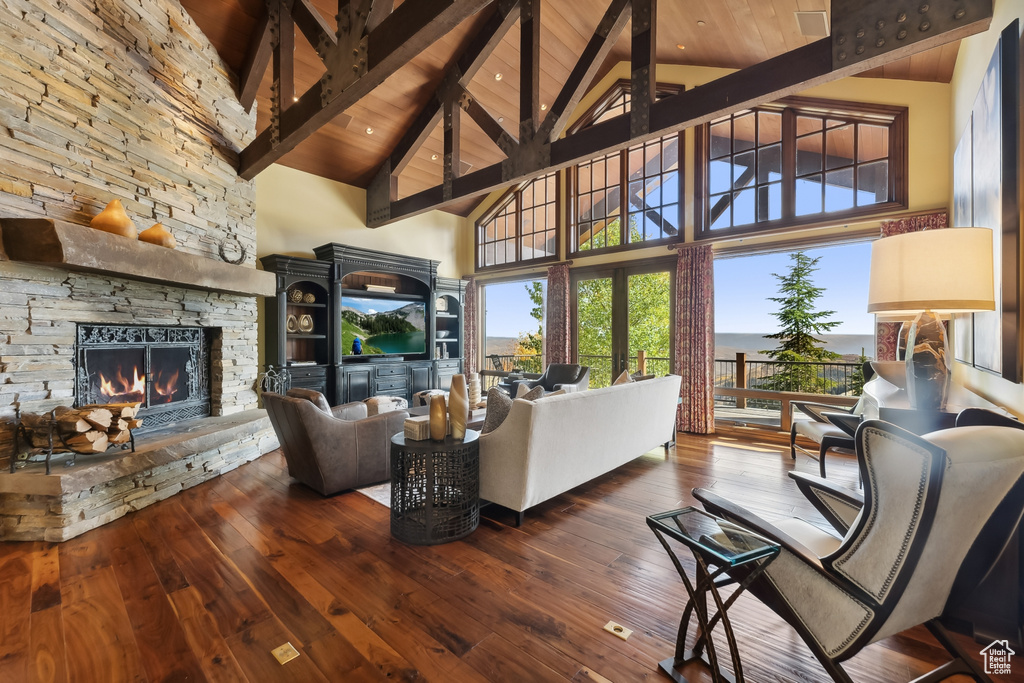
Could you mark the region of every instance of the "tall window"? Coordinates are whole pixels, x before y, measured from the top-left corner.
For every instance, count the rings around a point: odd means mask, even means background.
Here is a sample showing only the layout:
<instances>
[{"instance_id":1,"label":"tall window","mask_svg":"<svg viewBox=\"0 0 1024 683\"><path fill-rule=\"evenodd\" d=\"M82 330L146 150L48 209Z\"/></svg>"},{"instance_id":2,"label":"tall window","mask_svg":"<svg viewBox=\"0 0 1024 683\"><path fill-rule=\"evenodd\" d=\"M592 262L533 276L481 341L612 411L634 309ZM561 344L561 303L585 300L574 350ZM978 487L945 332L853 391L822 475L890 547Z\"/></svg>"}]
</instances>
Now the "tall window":
<instances>
[{"instance_id":1,"label":"tall window","mask_svg":"<svg viewBox=\"0 0 1024 683\"><path fill-rule=\"evenodd\" d=\"M543 372L544 306L547 278L486 284L483 288L484 309L482 319L483 326L484 354L480 366L483 370L508 372L517 369L529 372Z\"/></svg>"},{"instance_id":2,"label":"tall window","mask_svg":"<svg viewBox=\"0 0 1024 683\"><path fill-rule=\"evenodd\" d=\"M698 137L701 174L697 177L698 217L698 237L705 237L787 227L867 214L907 205L906 159L907 155L906 109L853 103L790 98L772 104L728 115L703 126Z\"/></svg>"},{"instance_id":3,"label":"tall window","mask_svg":"<svg viewBox=\"0 0 1024 683\"><path fill-rule=\"evenodd\" d=\"M510 191L496 203L495 207L478 222L476 228L477 270L493 267L515 265L551 260L557 257L558 187L557 174L553 173L528 182Z\"/></svg>"},{"instance_id":4,"label":"tall window","mask_svg":"<svg viewBox=\"0 0 1024 683\"><path fill-rule=\"evenodd\" d=\"M677 238L682 224L681 202L682 178L680 163L683 137L681 133L673 133L662 138L581 163L570 170L573 235L570 248L573 253L611 248L626 248L632 245L646 246L659 240L669 241ZM570 130L569 134L628 112L630 103L629 82L623 81L617 84ZM659 96L677 92L680 87L658 85Z\"/></svg>"}]
</instances>

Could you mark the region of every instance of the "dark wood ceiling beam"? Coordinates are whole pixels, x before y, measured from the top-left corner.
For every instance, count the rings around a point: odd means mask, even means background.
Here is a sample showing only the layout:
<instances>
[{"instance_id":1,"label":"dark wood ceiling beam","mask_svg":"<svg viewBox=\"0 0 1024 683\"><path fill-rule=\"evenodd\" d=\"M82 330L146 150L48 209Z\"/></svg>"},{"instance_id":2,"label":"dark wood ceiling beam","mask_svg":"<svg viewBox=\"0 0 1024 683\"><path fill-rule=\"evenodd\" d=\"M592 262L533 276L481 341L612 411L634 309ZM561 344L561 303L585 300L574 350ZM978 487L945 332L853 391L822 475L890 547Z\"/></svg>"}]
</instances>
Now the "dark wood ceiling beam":
<instances>
[{"instance_id":1,"label":"dark wood ceiling beam","mask_svg":"<svg viewBox=\"0 0 1024 683\"><path fill-rule=\"evenodd\" d=\"M443 150L444 156L442 189L444 189L443 199L451 200L451 190L454 179L461 174L460 127L460 119L461 109L453 100L445 101L443 115Z\"/></svg>"},{"instance_id":2,"label":"dark wood ceiling beam","mask_svg":"<svg viewBox=\"0 0 1024 683\"><path fill-rule=\"evenodd\" d=\"M328 52L336 46L337 40L335 33L327 22L318 11L314 8L309 0L293 0L291 12L294 23L299 29L310 44L317 52L321 59L325 59Z\"/></svg>"},{"instance_id":3,"label":"dark wood ceiling beam","mask_svg":"<svg viewBox=\"0 0 1024 683\"><path fill-rule=\"evenodd\" d=\"M295 91L294 84L294 52L295 28L291 14L287 9L288 0L275 0L278 6L273 18L274 20L273 81L271 93L272 105L272 116L273 120L279 120L282 112L290 107L293 101Z\"/></svg>"},{"instance_id":4,"label":"dark wood ceiling beam","mask_svg":"<svg viewBox=\"0 0 1024 683\"><path fill-rule=\"evenodd\" d=\"M538 137L554 141L561 135L569 120L625 26L630 17L631 0L612 0L594 33L548 112L538 132Z\"/></svg>"},{"instance_id":5,"label":"dark wood ceiling beam","mask_svg":"<svg viewBox=\"0 0 1024 683\"><path fill-rule=\"evenodd\" d=\"M459 100L459 105L473 120L480 128L497 146L507 156L511 154L513 148L518 144L518 140L507 132L501 125L469 92L464 90Z\"/></svg>"},{"instance_id":6,"label":"dark wood ceiling beam","mask_svg":"<svg viewBox=\"0 0 1024 683\"><path fill-rule=\"evenodd\" d=\"M405 2L380 23L378 27L362 40L366 41L365 65L348 61L345 68L337 68L331 75L336 77L315 84L281 115L278 145L272 145L270 130L264 130L240 154L239 175L245 179L251 179L382 83L416 55L488 4L489 0L433 0L429 2ZM353 66L362 74L352 78Z\"/></svg>"},{"instance_id":7,"label":"dark wood ceiling beam","mask_svg":"<svg viewBox=\"0 0 1024 683\"><path fill-rule=\"evenodd\" d=\"M368 15L364 32L368 34L378 27L383 20L392 13L394 6L394 0L373 0L373 2Z\"/></svg>"},{"instance_id":8,"label":"dark wood ceiling beam","mask_svg":"<svg viewBox=\"0 0 1024 683\"><path fill-rule=\"evenodd\" d=\"M520 104L519 111L520 125L519 136L521 140L533 140L540 123L540 58L541 0L521 0L520 21Z\"/></svg>"},{"instance_id":9,"label":"dark wood ceiling beam","mask_svg":"<svg viewBox=\"0 0 1024 683\"><path fill-rule=\"evenodd\" d=\"M252 35L243 66L240 72L237 86L239 102L246 111L250 110L255 100L258 89L271 59L272 54L271 31L269 12L265 11Z\"/></svg>"},{"instance_id":10,"label":"dark wood ceiling beam","mask_svg":"<svg viewBox=\"0 0 1024 683\"><path fill-rule=\"evenodd\" d=\"M991 2L966 0L972 9L964 20L952 27L898 47L881 47L873 56L852 64L842 60L833 65L833 41L826 38L707 83L653 103L650 108L650 130L642 136L630 135L630 114L624 114L582 130L570 137L557 140L547 145L549 155L539 154L532 158L533 163L498 163L453 180L451 196L452 201L488 192L641 142L704 123L728 113L772 101L824 83L847 77L987 30L992 18ZM384 205L380 205L380 195L368 196L367 225L375 227L439 207L446 201L441 186Z\"/></svg>"},{"instance_id":11,"label":"dark wood ceiling beam","mask_svg":"<svg viewBox=\"0 0 1024 683\"><path fill-rule=\"evenodd\" d=\"M632 0L632 22L630 110L630 133L632 138L648 133L650 129L650 108L656 98L656 24L657 0Z\"/></svg>"}]
</instances>

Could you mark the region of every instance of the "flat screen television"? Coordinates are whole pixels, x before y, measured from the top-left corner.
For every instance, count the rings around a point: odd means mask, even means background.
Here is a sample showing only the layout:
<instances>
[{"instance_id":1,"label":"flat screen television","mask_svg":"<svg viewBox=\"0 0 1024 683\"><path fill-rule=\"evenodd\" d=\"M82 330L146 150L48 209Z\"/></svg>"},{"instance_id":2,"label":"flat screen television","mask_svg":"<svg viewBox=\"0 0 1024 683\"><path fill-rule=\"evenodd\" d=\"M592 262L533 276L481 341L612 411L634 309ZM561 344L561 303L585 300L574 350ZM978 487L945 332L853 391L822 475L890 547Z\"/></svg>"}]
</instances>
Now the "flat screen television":
<instances>
[{"instance_id":1,"label":"flat screen television","mask_svg":"<svg viewBox=\"0 0 1024 683\"><path fill-rule=\"evenodd\" d=\"M425 302L421 300L409 300L386 298L345 296L342 301L341 313L342 319L342 348L344 355L394 355L427 353L426 344ZM354 342L358 337L361 354L356 353Z\"/></svg>"}]
</instances>

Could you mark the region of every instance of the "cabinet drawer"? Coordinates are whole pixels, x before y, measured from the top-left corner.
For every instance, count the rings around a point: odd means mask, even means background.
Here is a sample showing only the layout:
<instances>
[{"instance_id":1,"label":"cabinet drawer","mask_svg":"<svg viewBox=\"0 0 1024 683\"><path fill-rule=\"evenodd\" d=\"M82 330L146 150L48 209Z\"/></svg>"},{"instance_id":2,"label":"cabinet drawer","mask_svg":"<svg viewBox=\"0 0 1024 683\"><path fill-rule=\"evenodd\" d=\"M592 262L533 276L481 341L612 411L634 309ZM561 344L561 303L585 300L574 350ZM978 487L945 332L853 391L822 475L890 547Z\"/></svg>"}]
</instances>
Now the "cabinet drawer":
<instances>
[{"instance_id":1,"label":"cabinet drawer","mask_svg":"<svg viewBox=\"0 0 1024 683\"><path fill-rule=\"evenodd\" d=\"M376 366L376 373L378 377L386 377L398 375L406 375L406 368L404 364L399 364L384 364Z\"/></svg>"},{"instance_id":2,"label":"cabinet drawer","mask_svg":"<svg viewBox=\"0 0 1024 683\"><path fill-rule=\"evenodd\" d=\"M320 380L326 379L326 368L317 366L300 366L298 367L289 367L288 371L293 383L297 380L305 378L314 378Z\"/></svg>"},{"instance_id":3,"label":"cabinet drawer","mask_svg":"<svg viewBox=\"0 0 1024 683\"><path fill-rule=\"evenodd\" d=\"M442 360L437 362L437 367L439 371L445 371L443 370L453 371L453 370L457 372L460 365L460 360Z\"/></svg>"},{"instance_id":4,"label":"cabinet drawer","mask_svg":"<svg viewBox=\"0 0 1024 683\"><path fill-rule=\"evenodd\" d=\"M327 385L326 378L305 377L292 380L290 388L312 389L321 393L326 394L326 387Z\"/></svg>"},{"instance_id":5,"label":"cabinet drawer","mask_svg":"<svg viewBox=\"0 0 1024 683\"><path fill-rule=\"evenodd\" d=\"M376 392L378 393L397 390L404 392L406 390L407 384L406 380L404 377L400 379L382 380L376 380Z\"/></svg>"}]
</instances>

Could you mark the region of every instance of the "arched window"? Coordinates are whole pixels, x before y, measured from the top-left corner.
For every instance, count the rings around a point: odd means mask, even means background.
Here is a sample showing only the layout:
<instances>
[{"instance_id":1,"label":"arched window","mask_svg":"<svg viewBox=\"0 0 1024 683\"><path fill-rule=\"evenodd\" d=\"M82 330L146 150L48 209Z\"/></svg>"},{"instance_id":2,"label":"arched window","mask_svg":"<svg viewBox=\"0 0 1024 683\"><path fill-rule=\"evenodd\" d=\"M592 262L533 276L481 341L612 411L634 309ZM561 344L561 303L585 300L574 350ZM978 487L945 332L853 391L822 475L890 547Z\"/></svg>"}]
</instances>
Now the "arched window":
<instances>
[{"instance_id":1,"label":"arched window","mask_svg":"<svg viewBox=\"0 0 1024 683\"><path fill-rule=\"evenodd\" d=\"M557 259L557 237L559 184L556 172L527 182L510 190L476 223L476 269L537 263Z\"/></svg>"},{"instance_id":2,"label":"arched window","mask_svg":"<svg viewBox=\"0 0 1024 683\"><path fill-rule=\"evenodd\" d=\"M609 249L622 249L678 240L682 226L683 158L683 134L679 132L581 163L569 170L572 232L569 249L572 253ZM569 134L628 112L630 102L629 81L619 81L569 130ZM662 96L680 91L682 87L658 84L658 95Z\"/></svg>"}]
</instances>

